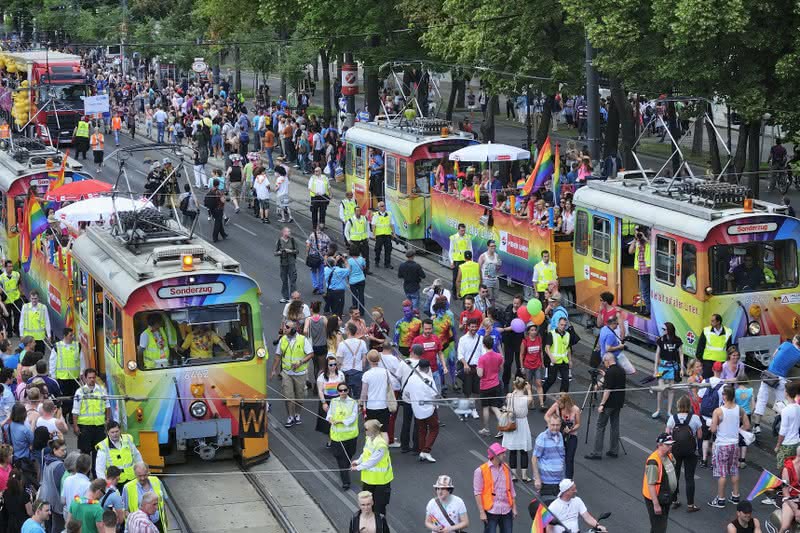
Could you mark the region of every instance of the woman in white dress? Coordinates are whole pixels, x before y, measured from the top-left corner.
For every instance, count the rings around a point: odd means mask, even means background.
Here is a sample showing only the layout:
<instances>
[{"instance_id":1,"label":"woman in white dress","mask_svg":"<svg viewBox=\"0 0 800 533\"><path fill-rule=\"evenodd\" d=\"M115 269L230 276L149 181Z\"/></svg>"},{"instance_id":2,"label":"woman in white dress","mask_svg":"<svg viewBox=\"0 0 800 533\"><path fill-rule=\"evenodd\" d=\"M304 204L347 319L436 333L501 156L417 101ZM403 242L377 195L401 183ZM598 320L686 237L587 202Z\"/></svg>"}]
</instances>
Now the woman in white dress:
<instances>
[{"instance_id":1,"label":"woman in white dress","mask_svg":"<svg viewBox=\"0 0 800 533\"><path fill-rule=\"evenodd\" d=\"M531 434L527 417L529 409L533 401L532 390L529 383L523 378L518 376L514 379L512 392L506 395L505 408L511 410L516 420L516 430L503 433L502 446L509 451L509 466L512 471L512 480L520 478L525 482L531 482L528 471L528 460L529 452L533 447ZM516 460L519 455L519 464Z\"/></svg>"}]
</instances>

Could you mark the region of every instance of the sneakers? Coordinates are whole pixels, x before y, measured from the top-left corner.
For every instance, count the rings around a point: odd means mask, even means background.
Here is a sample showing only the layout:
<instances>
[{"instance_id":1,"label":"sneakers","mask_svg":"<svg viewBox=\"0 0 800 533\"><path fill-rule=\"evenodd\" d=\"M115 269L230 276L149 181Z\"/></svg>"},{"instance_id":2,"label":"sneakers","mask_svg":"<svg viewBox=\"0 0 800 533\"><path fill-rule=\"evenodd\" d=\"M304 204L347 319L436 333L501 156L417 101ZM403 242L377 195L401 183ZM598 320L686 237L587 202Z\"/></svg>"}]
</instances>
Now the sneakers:
<instances>
[{"instance_id":1,"label":"sneakers","mask_svg":"<svg viewBox=\"0 0 800 533\"><path fill-rule=\"evenodd\" d=\"M389 448L399 448L401 447L401 443L399 441L395 441L388 445Z\"/></svg>"},{"instance_id":2,"label":"sneakers","mask_svg":"<svg viewBox=\"0 0 800 533\"><path fill-rule=\"evenodd\" d=\"M437 461L429 454L431 453L420 452L419 457L420 462L427 462L434 463Z\"/></svg>"},{"instance_id":3,"label":"sneakers","mask_svg":"<svg viewBox=\"0 0 800 533\"><path fill-rule=\"evenodd\" d=\"M761 500L761 504L765 505L769 505L776 506L777 508L777 503L773 497L767 496Z\"/></svg>"},{"instance_id":4,"label":"sneakers","mask_svg":"<svg viewBox=\"0 0 800 533\"><path fill-rule=\"evenodd\" d=\"M479 419L480 417L476 409L472 409L470 415L473 419Z\"/></svg>"},{"instance_id":5,"label":"sneakers","mask_svg":"<svg viewBox=\"0 0 800 533\"><path fill-rule=\"evenodd\" d=\"M761 430L760 425L754 425L752 429L752 433L755 435L759 435L761 432Z\"/></svg>"},{"instance_id":6,"label":"sneakers","mask_svg":"<svg viewBox=\"0 0 800 533\"><path fill-rule=\"evenodd\" d=\"M291 428L295 423L294 417L289 416L287 419L286 423L284 425L285 428Z\"/></svg>"},{"instance_id":7,"label":"sneakers","mask_svg":"<svg viewBox=\"0 0 800 533\"><path fill-rule=\"evenodd\" d=\"M600 454L592 453L584 456L585 459L590 460L602 460L602 456Z\"/></svg>"},{"instance_id":8,"label":"sneakers","mask_svg":"<svg viewBox=\"0 0 800 533\"><path fill-rule=\"evenodd\" d=\"M303 424L301 418L299 414L298 414L294 416L294 423L297 425Z\"/></svg>"},{"instance_id":9,"label":"sneakers","mask_svg":"<svg viewBox=\"0 0 800 533\"><path fill-rule=\"evenodd\" d=\"M495 434L494 438L497 439L501 439L503 437L503 433L500 431L499 431Z\"/></svg>"},{"instance_id":10,"label":"sneakers","mask_svg":"<svg viewBox=\"0 0 800 533\"><path fill-rule=\"evenodd\" d=\"M278 301L281 303L288 303L289 301L290 300L286 298L282 298Z\"/></svg>"},{"instance_id":11,"label":"sneakers","mask_svg":"<svg viewBox=\"0 0 800 533\"><path fill-rule=\"evenodd\" d=\"M699 462L699 466L702 468L709 468L709 464L708 460L700 460Z\"/></svg>"},{"instance_id":12,"label":"sneakers","mask_svg":"<svg viewBox=\"0 0 800 533\"><path fill-rule=\"evenodd\" d=\"M660 411L656 411L652 413L651 416L652 419L658 419L660 415Z\"/></svg>"},{"instance_id":13,"label":"sneakers","mask_svg":"<svg viewBox=\"0 0 800 533\"><path fill-rule=\"evenodd\" d=\"M740 500L740 496L731 494L729 498L728 497L728 502L732 503L732 504L736 505L738 504Z\"/></svg>"},{"instance_id":14,"label":"sneakers","mask_svg":"<svg viewBox=\"0 0 800 533\"><path fill-rule=\"evenodd\" d=\"M723 498L721 499L717 497L715 497L715 498L708 502L708 505L715 508L724 509L726 504L726 500Z\"/></svg>"},{"instance_id":15,"label":"sneakers","mask_svg":"<svg viewBox=\"0 0 800 533\"><path fill-rule=\"evenodd\" d=\"M478 431L479 436L480 435L486 436L490 435L490 431L486 428L483 428Z\"/></svg>"}]
</instances>

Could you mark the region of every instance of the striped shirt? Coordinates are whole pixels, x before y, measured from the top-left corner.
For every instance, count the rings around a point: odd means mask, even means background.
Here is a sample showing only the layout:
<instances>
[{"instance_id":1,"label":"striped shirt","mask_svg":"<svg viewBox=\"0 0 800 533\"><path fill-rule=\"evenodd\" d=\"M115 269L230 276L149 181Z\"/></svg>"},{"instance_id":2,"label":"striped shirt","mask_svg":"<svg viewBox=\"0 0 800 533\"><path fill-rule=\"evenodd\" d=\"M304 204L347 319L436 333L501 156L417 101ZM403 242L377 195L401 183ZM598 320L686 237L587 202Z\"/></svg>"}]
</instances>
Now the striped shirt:
<instances>
[{"instance_id":1,"label":"striped shirt","mask_svg":"<svg viewBox=\"0 0 800 533\"><path fill-rule=\"evenodd\" d=\"M126 526L126 531L129 533L159 533L158 528L150 520L147 514L144 511L138 510L128 516Z\"/></svg>"},{"instance_id":2,"label":"striped shirt","mask_svg":"<svg viewBox=\"0 0 800 533\"><path fill-rule=\"evenodd\" d=\"M563 479L565 468L565 449L562 435L559 433L551 433L549 430L545 430L536 437L533 454L538 460L538 469L542 483L547 484L557 484Z\"/></svg>"}]
</instances>

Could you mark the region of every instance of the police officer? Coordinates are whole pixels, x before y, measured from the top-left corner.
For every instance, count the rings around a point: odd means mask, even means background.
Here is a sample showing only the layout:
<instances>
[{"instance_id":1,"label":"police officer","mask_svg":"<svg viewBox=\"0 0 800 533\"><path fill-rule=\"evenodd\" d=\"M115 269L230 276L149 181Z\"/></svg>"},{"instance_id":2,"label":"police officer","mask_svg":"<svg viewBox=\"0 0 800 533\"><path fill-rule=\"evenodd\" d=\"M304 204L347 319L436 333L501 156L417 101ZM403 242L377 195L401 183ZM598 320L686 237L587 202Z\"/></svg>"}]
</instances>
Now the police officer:
<instances>
[{"instance_id":1,"label":"police officer","mask_svg":"<svg viewBox=\"0 0 800 533\"><path fill-rule=\"evenodd\" d=\"M345 232L346 224L355 214L357 208L357 204L353 197L353 192L349 189L345 194L345 198L341 201L339 209L339 217L342 223L342 231ZM349 243L345 236L345 244L349 246Z\"/></svg>"},{"instance_id":2,"label":"police officer","mask_svg":"<svg viewBox=\"0 0 800 533\"><path fill-rule=\"evenodd\" d=\"M75 147L77 152L76 159L83 153L83 159L86 160L89 147L90 127L88 117L82 116L77 124L73 134Z\"/></svg>"},{"instance_id":3,"label":"police officer","mask_svg":"<svg viewBox=\"0 0 800 533\"><path fill-rule=\"evenodd\" d=\"M468 251L473 252L472 241L472 237L466 234L466 225L460 222L456 233L450 236L449 241L449 246L448 255L452 272L452 292L456 293L458 289L456 281L458 273L458 268L464 261L464 252Z\"/></svg>"},{"instance_id":4,"label":"police officer","mask_svg":"<svg viewBox=\"0 0 800 533\"><path fill-rule=\"evenodd\" d=\"M480 286L480 268L478 264L472 260L472 252L468 250L464 252L464 262L459 265L456 283L458 290L458 297L463 298L470 296L475 297L478 293Z\"/></svg>"},{"instance_id":5,"label":"police officer","mask_svg":"<svg viewBox=\"0 0 800 533\"><path fill-rule=\"evenodd\" d=\"M30 301L22 306L19 327L19 333L20 337L29 336L33 337L36 342L36 351L40 353L45 353L45 339L51 338L51 329L48 311L46 307L40 304L38 291L34 290L29 295Z\"/></svg>"},{"instance_id":6,"label":"police officer","mask_svg":"<svg viewBox=\"0 0 800 533\"><path fill-rule=\"evenodd\" d=\"M544 302L545 291L546 291L550 282L558 280L557 273L557 267L556 263L550 261L550 252L546 250L541 253L541 261L535 265L532 280L540 300Z\"/></svg>"},{"instance_id":7,"label":"police officer","mask_svg":"<svg viewBox=\"0 0 800 533\"><path fill-rule=\"evenodd\" d=\"M713 364L718 361L725 362L727 357L727 348L732 344L732 329L725 327L722 323L722 317L718 314L712 314L710 322L710 326L705 327L698 341L696 353L698 358L702 359L704 380L710 378L713 374Z\"/></svg>"},{"instance_id":8,"label":"police officer","mask_svg":"<svg viewBox=\"0 0 800 533\"><path fill-rule=\"evenodd\" d=\"M88 368L83 372L84 384L75 392L73 407L73 430L78 438L78 448L82 453L91 454L94 460L97 451L95 447L105 436L104 426L111 417L110 403L107 398L107 393L104 387L96 382L97 372L94 368Z\"/></svg>"},{"instance_id":9,"label":"police officer","mask_svg":"<svg viewBox=\"0 0 800 533\"><path fill-rule=\"evenodd\" d=\"M381 249L384 253L384 264L385 268L393 269L391 263L392 243L396 236L395 230L391 215L386 209L385 201L381 201L378 205L378 211L374 213L372 220L373 233L375 236L375 258L376 266L379 266L381 257Z\"/></svg>"},{"instance_id":10,"label":"police officer","mask_svg":"<svg viewBox=\"0 0 800 533\"><path fill-rule=\"evenodd\" d=\"M4 295L4 302L7 308L9 314L7 318L7 322L8 326L7 331L12 332L18 331L20 319L21 310L23 303L19 288L20 278L20 273L13 270L13 262L7 259L4 264L4 270L0 277L0 286Z\"/></svg>"},{"instance_id":11,"label":"police officer","mask_svg":"<svg viewBox=\"0 0 800 533\"><path fill-rule=\"evenodd\" d=\"M362 491L368 491L372 493L374 500L374 512L386 515L386 506L390 503L391 485L393 478L393 470L387 442L381 432L381 424L378 420L370 419L364 423L366 439L363 451L360 457L352 461L352 470L361 472Z\"/></svg>"},{"instance_id":12,"label":"police officer","mask_svg":"<svg viewBox=\"0 0 800 533\"><path fill-rule=\"evenodd\" d=\"M118 482L120 489L127 483L135 479L134 468L135 464L142 461L142 457L133 440L131 435L122 433L119 422L112 420L105 424L107 437L95 446L97 453L95 472L97 478L106 478L107 468L113 465L121 471Z\"/></svg>"},{"instance_id":13,"label":"police officer","mask_svg":"<svg viewBox=\"0 0 800 533\"><path fill-rule=\"evenodd\" d=\"M368 241L370 234L370 226L366 218L362 216L360 210L356 209L354 216L348 221L345 227L345 238L350 244L351 251L355 245L364 258L366 263L366 269L365 274L371 274L369 268L370 264L369 257Z\"/></svg>"},{"instance_id":14,"label":"police officer","mask_svg":"<svg viewBox=\"0 0 800 533\"><path fill-rule=\"evenodd\" d=\"M62 340L55 344L51 353L48 366L50 374L57 382L64 396L71 398L63 400L63 411L66 415L67 422L72 422L72 398L78 389L80 377L85 369L85 364L79 343L75 342L74 331L70 328L64 328Z\"/></svg>"}]
</instances>

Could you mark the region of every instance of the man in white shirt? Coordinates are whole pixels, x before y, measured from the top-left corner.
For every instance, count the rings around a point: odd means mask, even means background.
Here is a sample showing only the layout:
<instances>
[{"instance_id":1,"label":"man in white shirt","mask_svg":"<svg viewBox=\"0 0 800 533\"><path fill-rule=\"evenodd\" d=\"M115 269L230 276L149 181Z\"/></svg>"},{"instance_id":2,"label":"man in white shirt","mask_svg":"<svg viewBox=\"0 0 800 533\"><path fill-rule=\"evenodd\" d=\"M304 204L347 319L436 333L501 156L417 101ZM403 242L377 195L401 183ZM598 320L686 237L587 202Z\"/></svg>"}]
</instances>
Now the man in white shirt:
<instances>
[{"instance_id":1,"label":"man in white shirt","mask_svg":"<svg viewBox=\"0 0 800 533\"><path fill-rule=\"evenodd\" d=\"M365 420L375 419L381 424L382 434L388 444L388 430L390 414L388 407L387 396L390 380L388 370L381 365L381 354L374 350L370 350L367 354L367 360L370 368L362 375L362 387L359 404L367 410Z\"/></svg>"},{"instance_id":2,"label":"man in white shirt","mask_svg":"<svg viewBox=\"0 0 800 533\"><path fill-rule=\"evenodd\" d=\"M797 395L800 390L800 383L795 382L791 382L786 385L785 391L786 405L780 413L781 419L778 437L776 445L774 449L778 464L782 470L784 460L789 457L794 456L800 442L800 406L796 402Z\"/></svg>"},{"instance_id":3,"label":"man in white shirt","mask_svg":"<svg viewBox=\"0 0 800 533\"><path fill-rule=\"evenodd\" d=\"M64 520L69 522L70 516L68 510L76 496L83 497L91 482L88 476L92 467L92 460L91 455L85 454L81 454L77 459L75 473L65 478L62 485L61 492L61 501L64 508Z\"/></svg>"},{"instance_id":4,"label":"man in white shirt","mask_svg":"<svg viewBox=\"0 0 800 533\"><path fill-rule=\"evenodd\" d=\"M457 350L457 359L463 366L463 392L466 399L469 400L470 409L468 415L477 420L479 416L472 398L480 396L480 379L477 373L477 364L480 356L484 354L486 350L483 344L483 336L477 334L480 324L477 319L470 319L467 324L467 333L462 336L459 340ZM467 419L467 413L464 413L464 419Z\"/></svg>"},{"instance_id":5,"label":"man in white shirt","mask_svg":"<svg viewBox=\"0 0 800 533\"><path fill-rule=\"evenodd\" d=\"M278 343L272 371L272 377L277 376L280 368L283 394L289 401L286 402L287 416L287 422L283 425L287 428L303 423L300 416L301 405L291 400L303 398L305 394L306 378L308 371L308 363L314 356L313 348L309 339L298 332L297 324L292 321L286 321L284 328L285 333Z\"/></svg>"},{"instance_id":6,"label":"man in white shirt","mask_svg":"<svg viewBox=\"0 0 800 533\"><path fill-rule=\"evenodd\" d=\"M584 522L592 528L597 528L598 531L606 531L605 527L601 526L597 520L589 513L586 506L580 497L576 497L577 491L577 487L573 480L567 479L563 479L559 484L559 493L558 498L549 505L549 512L563 525L547 525L547 533L562 533L567 529L574 532L580 531L580 527L579 518L583 518Z\"/></svg>"},{"instance_id":7,"label":"man in white shirt","mask_svg":"<svg viewBox=\"0 0 800 533\"><path fill-rule=\"evenodd\" d=\"M308 189L310 196L310 207L312 222L312 228L316 228L318 224L325 224L327 207L330 201L330 186L328 177L323 174L321 166L317 166L314 171L308 182Z\"/></svg>"},{"instance_id":8,"label":"man in white shirt","mask_svg":"<svg viewBox=\"0 0 800 533\"><path fill-rule=\"evenodd\" d=\"M432 463L437 462L430 453L439 432L439 421L435 401L440 396L431 370L430 361L421 358L410 376L403 391L403 399L411 405L414 415L417 420L416 425L419 441L419 461Z\"/></svg>"},{"instance_id":9,"label":"man in white shirt","mask_svg":"<svg viewBox=\"0 0 800 533\"><path fill-rule=\"evenodd\" d=\"M355 399L361 398L361 392L363 369L367 351L367 345L363 340L357 337L358 333L357 327L353 323L348 323L346 327L348 338L342 341L337 348L337 358L340 370L345 374L346 382L350 390L351 396Z\"/></svg>"}]
</instances>

